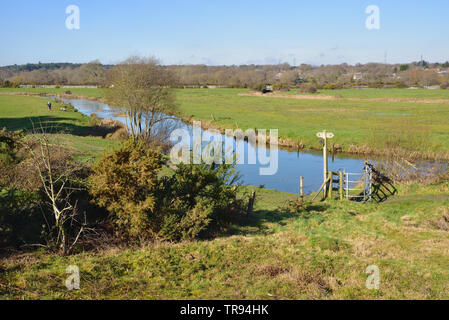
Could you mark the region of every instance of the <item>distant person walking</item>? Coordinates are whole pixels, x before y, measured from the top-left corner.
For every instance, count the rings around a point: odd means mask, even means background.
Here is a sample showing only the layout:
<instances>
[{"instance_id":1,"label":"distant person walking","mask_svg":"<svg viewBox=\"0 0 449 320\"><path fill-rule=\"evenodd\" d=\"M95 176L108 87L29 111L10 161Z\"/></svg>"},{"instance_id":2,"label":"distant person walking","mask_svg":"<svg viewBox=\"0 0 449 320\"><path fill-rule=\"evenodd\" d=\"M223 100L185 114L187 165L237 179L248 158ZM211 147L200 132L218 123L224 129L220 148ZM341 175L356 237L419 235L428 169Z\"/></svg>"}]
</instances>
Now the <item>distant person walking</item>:
<instances>
[{"instance_id":1,"label":"distant person walking","mask_svg":"<svg viewBox=\"0 0 449 320\"><path fill-rule=\"evenodd\" d=\"M48 109L50 112L51 110L51 102L49 102L47 103Z\"/></svg>"}]
</instances>

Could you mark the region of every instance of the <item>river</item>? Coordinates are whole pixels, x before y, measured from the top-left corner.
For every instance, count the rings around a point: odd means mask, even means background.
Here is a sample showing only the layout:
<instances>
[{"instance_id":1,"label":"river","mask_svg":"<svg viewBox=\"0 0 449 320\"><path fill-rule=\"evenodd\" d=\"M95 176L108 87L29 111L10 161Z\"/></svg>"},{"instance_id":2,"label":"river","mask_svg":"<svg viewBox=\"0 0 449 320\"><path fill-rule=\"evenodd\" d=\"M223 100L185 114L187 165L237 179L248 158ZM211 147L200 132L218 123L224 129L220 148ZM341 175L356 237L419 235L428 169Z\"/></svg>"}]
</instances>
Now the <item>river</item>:
<instances>
[{"instance_id":1,"label":"river","mask_svg":"<svg viewBox=\"0 0 449 320\"><path fill-rule=\"evenodd\" d=\"M272 175L260 175L259 172L260 165L242 164L236 166L242 177L241 182L248 185L263 186L268 189L272 189L283 192L294 193L299 193L299 180L300 176L304 176L304 191L306 194L318 190L323 181L323 156L321 152L307 151L298 151L298 152L279 149L278 154L278 169L276 174ZM94 113L101 118L110 118L125 123L126 119L117 115L117 110L104 103L82 99L61 99L66 103L70 103L80 112L88 116ZM342 171L358 173L362 171L365 159L340 154L333 156L329 154L329 170L336 171ZM245 153L257 147L251 145L245 141ZM192 127L180 122L180 126L185 128L191 131ZM269 149L266 149L267 155L269 155Z\"/></svg>"}]
</instances>

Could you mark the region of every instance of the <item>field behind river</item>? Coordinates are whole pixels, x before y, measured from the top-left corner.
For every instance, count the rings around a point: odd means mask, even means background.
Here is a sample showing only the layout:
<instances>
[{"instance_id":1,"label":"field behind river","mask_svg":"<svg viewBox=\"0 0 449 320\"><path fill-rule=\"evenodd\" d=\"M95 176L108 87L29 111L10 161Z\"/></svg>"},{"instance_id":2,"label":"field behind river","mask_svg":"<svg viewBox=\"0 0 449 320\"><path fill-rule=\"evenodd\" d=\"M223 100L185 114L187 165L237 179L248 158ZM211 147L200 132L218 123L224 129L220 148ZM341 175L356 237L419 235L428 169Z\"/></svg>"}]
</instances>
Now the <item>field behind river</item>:
<instances>
[{"instance_id":1,"label":"field behind river","mask_svg":"<svg viewBox=\"0 0 449 320\"><path fill-rule=\"evenodd\" d=\"M178 106L183 119L202 119L204 126L235 129L235 128L278 129L282 144L309 149L320 149L319 141L316 137L317 132L325 129L336 134L331 144L345 152L353 153L382 155L389 152L398 151L407 156L431 159L449 159L449 90L403 89L371 89L323 90L313 95L302 95L293 90L289 92L272 95L256 95L247 89L177 89L176 93ZM0 94L24 92L38 94L46 93L53 94L63 94L67 89L0 89ZM70 89L73 95L100 99L105 97L106 89Z\"/></svg>"},{"instance_id":2,"label":"field behind river","mask_svg":"<svg viewBox=\"0 0 449 320\"><path fill-rule=\"evenodd\" d=\"M199 89L177 91L180 108L185 116L204 120L211 125L226 128L236 128L279 129L279 135L285 144L300 145L306 148L320 149L319 141L316 137L317 132L325 129L334 133L336 137L330 142L346 152L384 154L397 148L404 154L414 154L419 157L449 159L449 103L435 103L399 102L362 100L356 101L343 98L332 100L321 100L320 94L301 99L291 93L282 97L266 95L254 95L248 91L232 89L209 90ZM392 96L415 96L415 91L404 89L400 91L393 89ZM377 94L382 97L386 96L388 88L375 92L367 91L366 95L371 97ZM430 90L420 91L422 99L432 95ZM363 94L365 90L348 90L347 96L359 92Z\"/></svg>"}]
</instances>

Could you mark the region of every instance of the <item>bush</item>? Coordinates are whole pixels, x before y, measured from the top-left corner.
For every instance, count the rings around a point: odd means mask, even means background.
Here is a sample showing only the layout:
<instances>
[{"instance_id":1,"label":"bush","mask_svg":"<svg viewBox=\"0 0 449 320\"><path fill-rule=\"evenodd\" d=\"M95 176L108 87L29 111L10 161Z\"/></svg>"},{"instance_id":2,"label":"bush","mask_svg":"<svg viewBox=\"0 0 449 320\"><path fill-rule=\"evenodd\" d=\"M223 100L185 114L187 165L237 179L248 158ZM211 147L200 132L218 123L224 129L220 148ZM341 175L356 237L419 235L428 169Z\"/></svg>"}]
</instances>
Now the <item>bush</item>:
<instances>
[{"instance_id":1,"label":"bush","mask_svg":"<svg viewBox=\"0 0 449 320\"><path fill-rule=\"evenodd\" d=\"M18 159L18 154L20 142L23 136L21 131L9 132L4 128L0 130L0 165L2 169L14 163L17 163Z\"/></svg>"},{"instance_id":2,"label":"bush","mask_svg":"<svg viewBox=\"0 0 449 320\"><path fill-rule=\"evenodd\" d=\"M315 93L317 92L317 88L311 84L307 83L303 83L305 84L301 84L299 90L300 93Z\"/></svg>"},{"instance_id":3,"label":"bush","mask_svg":"<svg viewBox=\"0 0 449 320\"><path fill-rule=\"evenodd\" d=\"M5 129L1 129L0 132L0 190L2 186L8 186L14 173L14 168L20 161L22 157L21 151L20 142L23 137L22 132L18 131L13 132L9 132Z\"/></svg>"},{"instance_id":4,"label":"bush","mask_svg":"<svg viewBox=\"0 0 449 320\"><path fill-rule=\"evenodd\" d=\"M179 165L172 176L157 177L162 165L160 152L147 149L142 143L129 140L118 149L102 158L94 168L94 172L91 178L91 186L90 191L98 205L105 208L112 214L111 218L118 233L128 240L144 240L157 238L165 240L176 241L210 235L227 227L243 210L243 202L237 199L237 192L238 188L235 184L238 178L233 167L228 165Z\"/></svg>"},{"instance_id":5,"label":"bush","mask_svg":"<svg viewBox=\"0 0 449 320\"><path fill-rule=\"evenodd\" d=\"M0 83L0 87L5 88L16 88L19 86L15 83L13 83L8 80L6 80Z\"/></svg>"},{"instance_id":6,"label":"bush","mask_svg":"<svg viewBox=\"0 0 449 320\"><path fill-rule=\"evenodd\" d=\"M32 243L40 243L44 237L45 222L37 204L37 198L35 194L12 189L0 189L0 247L15 247L21 245Z\"/></svg>"},{"instance_id":7,"label":"bush","mask_svg":"<svg viewBox=\"0 0 449 320\"><path fill-rule=\"evenodd\" d=\"M265 84L259 83L255 84L252 87L253 90L256 91L263 91L265 88L266 87Z\"/></svg>"},{"instance_id":8,"label":"bush","mask_svg":"<svg viewBox=\"0 0 449 320\"><path fill-rule=\"evenodd\" d=\"M95 126L99 125L100 121L101 121L99 117L98 117L96 113L92 113L89 118L88 121L89 125L91 126Z\"/></svg>"},{"instance_id":9,"label":"bush","mask_svg":"<svg viewBox=\"0 0 449 320\"><path fill-rule=\"evenodd\" d=\"M440 85L440 88L445 90L448 89L449 89L449 83L444 83Z\"/></svg>"},{"instance_id":10,"label":"bush","mask_svg":"<svg viewBox=\"0 0 449 320\"><path fill-rule=\"evenodd\" d=\"M403 82L395 82L394 86L397 88L407 88L407 85Z\"/></svg>"},{"instance_id":11,"label":"bush","mask_svg":"<svg viewBox=\"0 0 449 320\"><path fill-rule=\"evenodd\" d=\"M171 177L163 177L158 192L157 208L156 213L160 222L159 236L164 239L174 241L209 236L217 232L225 230L231 223L237 221L244 209L243 202L237 198L238 185L236 185L239 177L232 165L189 165L181 164Z\"/></svg>"},{"instance_id":12,"label":"bush","mask_svg":"<svg viewBox=\"0 0 449 320\"><path fill-rule=\"evenodd\" d=\"M372 82L368 83L368 87L371 88L382 88L384 87L384 83L380 81L376 81L378 82Z\"/></svg>"},{"instance_id":13,"label":"bush","mask_svg":"<svg viewBox=\"0 0 449 320\"><path fill-rule=\"evenodd\" d=\"M117 150L103 157L93 169L93 173L90 178L91 182L90 192L98 205L108 210L112 215L112 221L115 225L118 232L126 237L137 238L146 238L150 236L153 229L150 219L155 210L155 200L154 195L158 182L157 177L162 165L160 153L152 150L145 149L142 142L130 139Z\"/></svg>"},{"instance_id":14,"label":"bush","mask_svg":"<svg viewBox=\"0 0 449 320\"><path fill-rule=\"evenodd\" d=\"M329 90L336 90L337 88L336 84L326 84L322 86L322 89Z\"/></svg>"},{"instance_id":15,"label":"bush","mask_svg":"<svg viewBox=\"0 0 449 320\"><path fill-rule=\"evenodd\" d=\"M21 160L20 149L20 142L23 136L20 132L9 132L4 129L0 131L0 247L23 245L29 241L34 243L39 242L41 230L41 225L45 222L41 219L42 215L37 212L36 198L34 194L30 192L23 192L11 186L15 176L15 169Z\"/></svg>"},{"instance_id":16,"label":"bush","mask_svg":"<svg viewBox=\"0 0 449 320\"><path fill-rule=\"evenodd\" d=\"M290 91L289 85L285 83L279 83L274 85L273 86L273 90L276 91Z\"/></svg>"}]
</instances>

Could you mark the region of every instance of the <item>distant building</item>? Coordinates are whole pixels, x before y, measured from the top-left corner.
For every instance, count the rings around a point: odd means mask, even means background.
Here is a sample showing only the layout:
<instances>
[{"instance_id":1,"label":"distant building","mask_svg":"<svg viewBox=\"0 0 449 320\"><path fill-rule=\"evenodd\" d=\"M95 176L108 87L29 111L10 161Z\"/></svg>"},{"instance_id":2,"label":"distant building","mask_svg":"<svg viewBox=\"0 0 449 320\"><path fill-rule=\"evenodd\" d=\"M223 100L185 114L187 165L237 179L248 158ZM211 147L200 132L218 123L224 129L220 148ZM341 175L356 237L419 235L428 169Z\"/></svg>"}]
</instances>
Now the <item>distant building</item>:
<instances>
[{"instance_id":1,"label":"distant building","mask_svg":"<svg viewBox=\"0 0 449 320\"><path fill-rule=\"evenodd\" d=\"M438 74L442 75L444 76L448 74L449 70L448 68L444 69L439 69Z\"/></svg>"},{"instance_id":2,"label":"distant building","mask_svg":"<svg viewBox=\"0 0 449 320\"><path fill-rule=\"evenodd\" d=\"M353 80L357 81L358 80L363 80L363 74L360 72L356 73L353 75Z\"/></svg>"}]
</instances>

